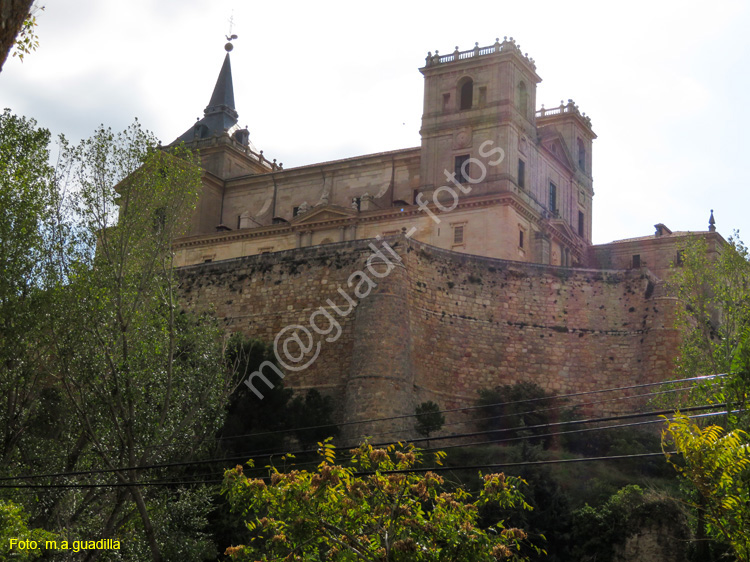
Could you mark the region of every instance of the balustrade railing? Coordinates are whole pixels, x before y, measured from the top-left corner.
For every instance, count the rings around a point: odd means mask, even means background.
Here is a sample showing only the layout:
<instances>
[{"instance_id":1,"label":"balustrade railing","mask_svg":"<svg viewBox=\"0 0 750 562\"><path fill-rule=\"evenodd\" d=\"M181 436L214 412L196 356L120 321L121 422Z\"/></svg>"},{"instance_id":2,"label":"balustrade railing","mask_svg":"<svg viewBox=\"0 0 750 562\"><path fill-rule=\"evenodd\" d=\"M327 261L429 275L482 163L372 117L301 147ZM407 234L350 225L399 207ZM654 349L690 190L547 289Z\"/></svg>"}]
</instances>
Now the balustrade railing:
<instances>
[{"instance_id":1,"label":"balustrade railing","mask_svg":"<svg viewBox=\"0 0 750 562\"><path fill-rule=\"evenodd\" d=\"M558 107L547 109L542 105L541 109L536 112L536 118L542 118L565 114L577 114L586 122L589 127L591 127L591 119L584 113L580 113L578 106L574 103L572 99L569 99L567 105L563 100Z\"/></svg>"},{"instance_id":2,"label":"balustrade railing","mask_svg":"<svg viewBox=\"0 0 750 562\"><path fill-rule=\"evenodd\" d=\"M532 68L535 68L534 60L526 54L522 54L520 50L520 45L517 45L514 39L505 37L502 44L497 37L495 44L484 47L479 47L478 41L473 49L463 51L459 51L458 47L451 53L446 55L442 55L436 50L434 55L429 51L426 59L426 66L433 66L468 59L475 57L510 51L515 51L530 64Z\"/></svg>"}]
</instances>

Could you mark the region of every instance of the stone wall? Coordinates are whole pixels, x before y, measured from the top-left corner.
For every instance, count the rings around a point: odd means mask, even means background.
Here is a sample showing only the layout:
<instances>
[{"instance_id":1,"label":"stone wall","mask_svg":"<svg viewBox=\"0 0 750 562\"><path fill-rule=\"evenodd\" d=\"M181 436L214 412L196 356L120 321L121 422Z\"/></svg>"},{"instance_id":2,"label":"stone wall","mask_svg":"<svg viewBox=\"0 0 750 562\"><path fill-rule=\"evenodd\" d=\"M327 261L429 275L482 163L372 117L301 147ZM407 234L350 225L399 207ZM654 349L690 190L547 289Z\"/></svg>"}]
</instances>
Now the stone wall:
<instances>
[{"instance_id":1,"label":"stone wall","mask_svg":"<svg viewBox=\"0 0 750 562\"><path fill-rule=\"evenodd\" d=\"M380 242L354 241L178 268L183 302L192 309L211 312L223 320L228 331L238 331L271 342L285 326L299 325L311 328L311 317L316 311L325 310L341 329L339 338L322 312L317 313L315 324L329 335L319 336L310 330L320 348L319 357L304 371L286 371L285 386L297 389L316 388L335 397L339 419L351 421L412 414L416 404L431 399L445 409L473 405L479 389L528 380L554 393L569 393L653 382L670 378L678 340L674 326L674 301L662 296L655 278L645 270L613 271L561 268L472 256L439 249L398 236L388 240L399 258L381 249L390 264L372 258L374 247L382 248ZM409 431L411 422L398 418L386 424L360 426L358 433ZM590 412L632 411L633 403L619 401L591 407ZM348 306L346 295L358 304L350 314L343 314ZM358 270L373 282L366 285Z\"/></svg>"}]
</instances>

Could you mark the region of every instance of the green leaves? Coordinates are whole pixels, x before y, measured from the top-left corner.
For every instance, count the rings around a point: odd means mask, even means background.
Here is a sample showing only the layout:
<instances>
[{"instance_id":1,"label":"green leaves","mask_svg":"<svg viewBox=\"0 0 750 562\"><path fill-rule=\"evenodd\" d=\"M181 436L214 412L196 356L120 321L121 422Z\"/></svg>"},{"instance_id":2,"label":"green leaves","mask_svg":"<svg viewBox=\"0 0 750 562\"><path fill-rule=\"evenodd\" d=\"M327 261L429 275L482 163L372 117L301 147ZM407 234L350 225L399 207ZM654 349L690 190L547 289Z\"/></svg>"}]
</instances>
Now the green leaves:
<instances>
[{"instance_id":1,"label":"green leaves","mask_svg":"<svg viewBox=\"0 0 750 562\"><path fill-rule=\"evenodd\" d=\"M750 528L750 439L747 433L741 430L736 430L725 433L721 427L714 425L702 428L683 415L676 414L674 419L670 421L663 435L663 448L669 448L672 444L682 457L681 461L666 452L667 458L681 476L694 485L703 500L694 506L703 511L711 533L729 543L740 561L750 561L750 538L746 530Z\"/></svg>"},{"instance_id":2,"label":"green leaves","mask_svg":"<svg viewBox=\"0 0 750 562\"><path fill-rule=\"evenodd\" d=\"M513 509L529 509L520 491L521 480L501 474L484 475L481 490L475 500L463 489L450 493L444 490L442 477L432 472L420 473L411 471L422 463L423 453L411 445L392 445L379 449L366 442L353 450L346 466L337 464L336 448L328 440L318 443L322 461L314 472L294 470L284 473L272 468L267 478L252 478L245 475L242 466L225 473L225 489L234 509L248 517L247 526L253 535L246 545L228 548L226 554L237 560L363 561L467 561L525 560L521 546L528 546L526 533L519 529L506 529L499 522L494 529L484 530L478 526L478 507L490 503ZM437 453L435 459L441 461L445 453Z\"/></svg>"}]
</instances>

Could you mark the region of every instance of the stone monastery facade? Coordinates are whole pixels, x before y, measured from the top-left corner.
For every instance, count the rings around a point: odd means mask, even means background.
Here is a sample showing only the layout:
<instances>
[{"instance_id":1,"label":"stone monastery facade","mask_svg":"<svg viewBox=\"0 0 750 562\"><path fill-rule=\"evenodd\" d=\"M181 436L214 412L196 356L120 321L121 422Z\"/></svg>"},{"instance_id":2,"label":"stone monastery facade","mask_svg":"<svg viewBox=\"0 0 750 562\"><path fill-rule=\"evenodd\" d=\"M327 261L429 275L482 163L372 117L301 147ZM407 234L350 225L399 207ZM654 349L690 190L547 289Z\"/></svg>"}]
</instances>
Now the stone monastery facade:
<instances>
[{"instance_id":1,"label":"stone monastery facade","mask_svg":"<svg viewBox=\"0 0 750 562\"><path fill-rule=\"evenodd\" d=\"M670 376L678 342L674 325L675 301L665 295L661 282L687 236L704 235L714 249L724 241L712 226L704 233L673 232L659 224L655 235L592 247L591 222L593 209L592 142L596 137L589 118L571 100L552 109L536 109L537 66L510 38L481 48L427 56L422 69L425 87L420 147L284 169L253 146L247 130L238 128L228 53L203 118L176 140L199 150L204 169L203 191L189 232L174 245L184 303L191 308L216 313L229 329L276 343L285 385L297 389L316 388L336 398L341 421L413 414L415 405L428 399L448 408L473 404L479 389L530 379L552 392L567 393L661 380ZM253 382L259 393L278 379L273 369Z\"/></svg>"},{"instance_id":2,"label":"stone monastery facade","mask_svg":"<svg viewBox=\"0 0 750 562\"><path fill-rule=\"evenodd\" d=\"M248 131L237 128L228 53L204 118L178 139L199 148L206 168L204 193L189 236L178 244L179 263L185 265L399 233L402 228L415 229L412 238L443 249L509 260L567 266L583 264L591 236L592 196L592 141L596 137L587 118L572 101L553 109L536 111L536 87L540 80L533 60L523 55L512 39L485 47L444 55L428 55L423 69L425 88L421 146L283 170L251 145ZM431 213L447 214L439 223Z\"/></svg>"}]
</instances>

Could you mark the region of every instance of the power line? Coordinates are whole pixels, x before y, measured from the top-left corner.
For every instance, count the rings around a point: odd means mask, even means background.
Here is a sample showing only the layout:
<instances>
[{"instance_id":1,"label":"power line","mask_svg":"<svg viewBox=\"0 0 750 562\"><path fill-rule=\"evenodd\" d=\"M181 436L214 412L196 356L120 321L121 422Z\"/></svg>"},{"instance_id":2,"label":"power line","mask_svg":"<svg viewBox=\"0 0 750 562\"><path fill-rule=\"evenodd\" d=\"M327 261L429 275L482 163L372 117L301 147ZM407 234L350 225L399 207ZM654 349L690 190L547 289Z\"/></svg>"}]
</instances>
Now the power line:
<instances>
[{"instance_id":1,"label":"power line","mask_svg":"<svg viewBox=\"0 0 750 562\"><path fill-rule=\"evenodd\" d=\"M481 405L477 405L436 411L435 413L449 413L501 406L564 399L572 397L634 389L678 383L705 380L726 377L726 374L714 374L673 380L611 388L534 398ZM299 431L325 428L333 426L341 427L345 426L386 421L416 417L417 413L344 422L336 424L335 423L299 428L294 428L246 434L228 437L219 437L218 440L246 437L254 437Z\"/></svg>"},{"instance_id":2,"label":"power line","mask_svg":"<svg viewBox=\"0 0 750 562\"><path fill-rule=\"evenodd\" d=\"M406 469L398 469L382 471L368 471L354 472L352 476L366 476L378 474L397 474L452 471L459 470L479 470L485 468L510 468L514 467L587 462L593 462L619 460L660 456L666 454L676 454L677 451L662 452L596 457L589 457L569 459L554 459L538 461L530 461L507 463L489 463L474 465L423 467L417 467ZM148 482L101 484L36 484L0 485L0 488L22 489L27 488L98 488L138 486L175 486L191 484L210 484L223 482L221 480L214 480L210 481L170 482Z\"/></svg>"},{"instance_id":3,"label":"power line","mask_svg":"<svg viewBox=\"0 0 750 562\"><path fill-rule=\"evenodd\" d=\"M491 463L475 465L451 466L441 466L429 468L423 468L399 469L384 471L367 471L354 473L354 476L365 476L377 474L396 474L430 472L441 472L455 470L478 470L484 468L503 468L540 465L577 463L582 462L604 461L661 456L665 454L676 454L678 451L670 451L666 452L662 452L596 457L591 457L568 459L554 459L538 461L529 461L509 463Z\"/></svg>"},{"instance_id":4,"label":"power line","mask_svg":"<svg viewBox=\"0 0 750 562\"><path fill-rule=\"evenodd\" d=\"M134 466L111 469L98 469L92 470L17 476L13 477L1 477L0 481L37 479L38 478L51 478L136 471L216 463L243 462L249 459L248 455L232 457L197 460ZM587 419L509 428L504 428L450 435L446 436L410 439L410 444L425 441L437 441L491 434L504 433L521 430L542 429L552 427L579 425L590 423L595 423L669 414L675 410L657 410L655 411ZM723 407L723 405L703 405L681 409L682 412L701 411ZM317 453L317 449L290 452L277 454L283 456ZM261 458L275 456L275 454L267 455L254 455L251 452L250 457ZM391 441L373 445L380 447L395 444Z\"/></svg>"},{"instance_id":5,"label":"power line","mask_svg":"<svg viewBox=\"0 0 750 562\"><path fill-rule=\"evenodd\" d=\"M642 453L636 454L578 458L572 459L553 459L538 461L527 461L511 463L491 463L476 465L442 466L428 468L424 467L383 471L376 471L381 474L436 472L451 470L477 470L483 468L506 468L569 463L617 460L663 456L665 451L655 453ZM27 488L91 488L141 486L174 486L200 484L204 485L220 483L224 480L197 480L177 482L173 481L165 482L158 481L127 483L101 484L36 484L0 485L0 488L22 489ZM571 432L561 432L554 435L611 429L656 423L660 420L650 420L650 421L578 430ZM739 412L741 410L735 410L730 412L724 411L688 416L693 419ZM516 438L510 438L499 442L495 441L489 443L500 443L514 440L544 437L546 435L533 435ZM480 445L485 443L471 443L444 447L445 448L466 447ZM363 476L375 474L375 471L355 472L353 476ZM668 454L676 454L678 451L669 451ZM433 449L426 449L422 451L429 451ZM319 464L315 462L305 464ZM32 477L20 477L24 479Z\"/></svg>"},{"instance_id":6,"label":"power line","mask_svg":"<svg viewBox=\"0 0 750 562\"><path fill-rule=\"evenodd\" d=\"M543 434L536 434L513 437L496 440L491 440L461 444L450 445L439 447L421 449L421 452L427 452L457 448L472 447L491 444L503 444L515 441L538 439L549 437L554 437L564 435L576 434L602 430L617 429L647 425L658 423L663 423L663 420L656 419L645 421L599 427L585 428L574 430ZM723 415L727 415L727 411L713 412L688 416L691 419L695 419ZM740 412L740 410L735 410L730 413Z\"/></svg>"},{"instance_id":7,"label":"power line","mask_svg":"<svg viewBox=\"0 0 750 562\"><path fill-rule=\"evenodd\" d=\"M705 380L710 380L727 376L726 374L716 374L664 381L589 391L495 403L440 410L435 413L450 413L536 402L566 399L570 397L581 396L686 382ZM327 424L229 436L209 437L192 441L146 446L141 453L151 449L175 447L185 443L194 446L207 442L212 442L249 437L254 438L285 433L306 431L310 430L378 422L417 417L415 413L396 416ZM483 419L490 419L514 416L559 409L599 404L607 402L632 399L689 389L690 387L657 392L613 398L605 400L572 404L566 404L530 411L491 416ZM256 457L272 456L283 453L270 449L249 453ZM385 432L358 434L357 439L397 433L403 430L394 430ZM458 425L470 422L464 421L447 423L443 425ZM82 455L97 455L92 451L83 451ZM292 454L304 454L306 451L299 451ZM437 436L429 439L439 439ZM417 439L411 442L421 441ZM68 458L62 456L56 458ZM470 420L473 422L481 420Z\"/></svg>"},{"instance_id":8,"label":"power line","mask_svg":"<svg viewBox=\"0 0 750 562\"><path fill-rule=\"evenodd\" d=\"M24 489L27 488L41 488L45 489L54 488L99 488L122 487L147 486L174 486L198 484L211 484L224 482L220 479L218 480L199 480L179 482L172 482L146 481L130 483L89 484L32 484L10 485L0 484L0 488Z\"/></svg>"}]
</instances>

